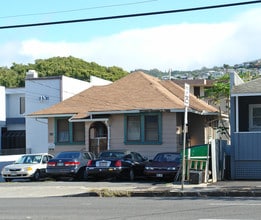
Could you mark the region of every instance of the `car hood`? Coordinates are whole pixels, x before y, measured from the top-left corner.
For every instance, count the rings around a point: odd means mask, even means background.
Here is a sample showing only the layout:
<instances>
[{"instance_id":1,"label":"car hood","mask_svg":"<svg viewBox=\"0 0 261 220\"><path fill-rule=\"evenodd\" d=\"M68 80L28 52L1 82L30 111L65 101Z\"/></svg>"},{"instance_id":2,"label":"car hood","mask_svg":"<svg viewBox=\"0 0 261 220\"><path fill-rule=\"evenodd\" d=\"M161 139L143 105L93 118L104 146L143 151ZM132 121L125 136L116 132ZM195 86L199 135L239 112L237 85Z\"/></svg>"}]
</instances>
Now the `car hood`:
<instances>
[{"instance_id":1,"label":"car hood","mask_svg":"<svg viewBox=\"0 0 261 220\"><path fill-rule=\"evenodd\" d=\"M5 168L12 169L17 169L27 167L31 166L29 167L35 167L40 164L11 164L6 166L5 167Z\"/></svg>"}]
</instances>

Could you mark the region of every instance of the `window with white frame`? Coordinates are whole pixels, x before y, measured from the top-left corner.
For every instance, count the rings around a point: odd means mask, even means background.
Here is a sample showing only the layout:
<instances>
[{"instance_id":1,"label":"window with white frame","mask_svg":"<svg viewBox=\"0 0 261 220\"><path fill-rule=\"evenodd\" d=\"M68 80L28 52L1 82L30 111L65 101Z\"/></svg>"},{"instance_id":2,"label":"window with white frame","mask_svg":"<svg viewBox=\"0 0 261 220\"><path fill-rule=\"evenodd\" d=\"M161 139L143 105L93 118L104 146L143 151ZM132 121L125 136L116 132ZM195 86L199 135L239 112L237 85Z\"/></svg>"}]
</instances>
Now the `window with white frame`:
<instances>
[{"instance_id":1,"label":"window with white frame","mask_svg":"<svg viewBox=\"0 0 261 220\"><path fill-rule=\"evenodd\" d=\"M261 104L250 104L249 107L249 131L261 131Z\"/></svg>"}]
</instances>

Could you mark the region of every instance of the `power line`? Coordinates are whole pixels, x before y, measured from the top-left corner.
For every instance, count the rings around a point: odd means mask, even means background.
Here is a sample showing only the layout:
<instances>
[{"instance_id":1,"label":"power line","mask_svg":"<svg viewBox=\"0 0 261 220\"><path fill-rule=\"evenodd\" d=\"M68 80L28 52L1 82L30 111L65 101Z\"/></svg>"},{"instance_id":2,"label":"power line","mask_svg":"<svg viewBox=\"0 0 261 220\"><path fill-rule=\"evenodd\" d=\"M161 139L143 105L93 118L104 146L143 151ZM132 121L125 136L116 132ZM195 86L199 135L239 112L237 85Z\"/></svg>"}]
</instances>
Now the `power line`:
<instances>
[{"instance_id":1,"label":"power line","mask_svg":"<svg viewBox=\"0 0 261 220\"><path fill-rule=\"evenodd\" d=\"M118 7L132 5L142 4L151 2L155 1L159 1L157 0L147 0L145 1L140 1L128 3L119 4L107 5L98 6L85 8L71 9L72 10L55 11L48 12L36 13L24 14L16 15L4 16L0 17L0 19L7 18L15 18L19 17L36 16L43 15L56 14L72 12L83 11L95 9L107 8Z\"/></svg>"},{"instance_id":2,"label":"power line","mask_svg":"<svg viewBox=\"0 0 261 220\"><path fill-rule=\"evenodd\" d=\"M144 13L130 14L114 16L102 17L90 18L84 19L68 20L60 21L48 22L38 23L24 24L18 25L0 26L0 29L5 29L20 28L38 26L56 25L61 24L75 23L86 22L96 21L105 20L119 19L126 18L135 17L148 16L164 14L177 13L193 11L206 10L218 8L232 7L244 5L254 4L261 3L261 0L257 0L259 1L253 1L234 3L209 6L198 7L182 9L163 11L152 12Z\"/></svg>"}]
</instances>

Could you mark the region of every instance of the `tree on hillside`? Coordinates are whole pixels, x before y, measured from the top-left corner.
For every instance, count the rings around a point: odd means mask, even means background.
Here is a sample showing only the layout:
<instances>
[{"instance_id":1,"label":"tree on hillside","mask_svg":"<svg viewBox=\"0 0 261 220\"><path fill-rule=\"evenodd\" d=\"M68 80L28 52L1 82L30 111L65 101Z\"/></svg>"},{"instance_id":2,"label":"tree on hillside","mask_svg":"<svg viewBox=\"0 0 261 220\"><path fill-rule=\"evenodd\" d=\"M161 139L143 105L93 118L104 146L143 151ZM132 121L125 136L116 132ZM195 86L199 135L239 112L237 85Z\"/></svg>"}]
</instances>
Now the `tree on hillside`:
<instances>
[{"instance_id":1,"label":"tree on hillside","mask_svg":"<svg viewBox=\"0 0 261 220\"><path fill-rule=\"evenodd\" d=\"M114 66L110 67L101 66L94 62L87 62L81 59L70 56L68 57L55 57L47 59L39 59L35 60L35 63L26 65L13 63L10 69L6 68L0 68L0 85L8 87L20 87L24 86L24 82L26 74L28 70L32 69L38 71L39 77L58 76L64 75L70 77L86 81L89 81L91 75L107 80L114 81L126 76L128 72L119 67Z\"/></svg>"}]
</instances>

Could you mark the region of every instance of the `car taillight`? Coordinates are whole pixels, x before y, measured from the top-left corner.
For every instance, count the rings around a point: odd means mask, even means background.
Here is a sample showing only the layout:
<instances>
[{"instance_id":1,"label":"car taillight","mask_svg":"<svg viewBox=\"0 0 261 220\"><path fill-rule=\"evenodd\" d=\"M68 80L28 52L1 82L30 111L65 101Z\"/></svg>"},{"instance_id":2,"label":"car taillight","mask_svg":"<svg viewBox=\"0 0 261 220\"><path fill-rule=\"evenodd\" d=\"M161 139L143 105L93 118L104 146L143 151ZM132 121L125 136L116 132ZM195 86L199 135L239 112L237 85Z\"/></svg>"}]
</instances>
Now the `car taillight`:
<instances>
[{"instance_id":1,"label":"car taillight","mask_svg":"<svg viewBox=\"0 0 261 220\"><path fill-rule=\"evenodd\" d=\"M122 166L122 162L119 160L118 159L115 163L116 168L117 167L121 167Z\"/></svg>"},{"instance_id":2,"label":"car taillight","mask_svg":"<svg viewBox=\"0 0 261 220\"><path fill-rule=\"evenodd\" d=\"M87 166L92 166L92 162L94 161L90 160L87 162Z\"/></svg>"},{"instance_id":3,"label":"car taillight","mask_svg":"<svg viewBox=\"0 0 261 220\"><path fill-rule=\"evenodd\" d=\"M75 166L80 165L80 162L78 161L67 161L69 162L64 162L64 166Z\"/></svg>"},{"instance_id":4,"label":"car taillight","mask_svg":"<svg viewBox=\"0 0 261 220\"><path fill-rule=\"evenodd\" d=\"M49 162L48 161L47 166L56 166L56 162Z\"/></svg>"}]
</instances>

